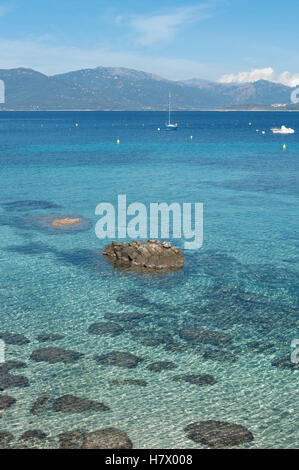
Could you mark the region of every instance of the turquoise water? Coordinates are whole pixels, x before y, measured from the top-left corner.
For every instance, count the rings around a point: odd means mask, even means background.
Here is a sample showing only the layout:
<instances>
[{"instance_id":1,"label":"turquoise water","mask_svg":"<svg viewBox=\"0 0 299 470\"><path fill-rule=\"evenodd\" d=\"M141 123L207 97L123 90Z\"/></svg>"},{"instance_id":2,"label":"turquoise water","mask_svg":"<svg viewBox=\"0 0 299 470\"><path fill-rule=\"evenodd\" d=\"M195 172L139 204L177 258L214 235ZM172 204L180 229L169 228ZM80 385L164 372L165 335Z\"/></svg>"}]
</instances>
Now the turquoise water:
<instances>
[{"instance_id":1,"label":"turquoise water","mask_svg":"<svg viewBox=\"0 0 299 470\"><path fill-rule=\"evenodd\" d=\"M242 424L254 434L254 440L243 448L298 448L298 370L274 367L271 362L291 353L291 341L298 336L298 199L299 115L295 113L247 113L187 112L175 113L180 128L173 133L163 131L165 113L92 112L86 113L2 113L0 117L0 143L1 183L0 208L0 330L23 334L31 341L25 345L6 345L6 359L23 360L28 367L12 373L24 375L30 380L30 387L8 389L0 394L8 394L18 401L10 408L1 412L0 429L11 432L16 437L28 429L43 429L53 440L61 432L80 428L89 431L112 426L127 432L135 448L193 448L204 447L189 440L183 430L190 423L212 419ZM144 276L116 271L101 257L101 251L109 242L96 237L94 228L98 218L94 213L97 204L104 201L116 204L118 194L126 194L129 202L204 202L204 245L199 251L185 251L185 267L182 271L163 276ZM54 399L67 394L98 400L109 406L111 411L76 414L55 413L50 407L36 417L29 412L34 400L42 393L47 393ZM145 317L136 322L117 322L125 328L119 336L95 336L88 333L89 324L105 320L104 315L109 312L120 313L141 312ZM178 335L181 329L189 325L232 335L232 342L225 348L207 344L195 345L185 341ZM31 352L45 346L56 346L81 352L85 355L77 362L51 364L29 360ZM113 350L130 352L145 359L135 369L97 365L93 357ZM49 226L47 216L82 216L85 222L79 229L57 231ZM210 374L218 381L212 385L199 386L171 380L179 374ZM163 360L174 362L178 368L157 373L146 368L150 363ZM45 331L63 334L64 338L54 343L38 343L37 335ZM112 385L109 381L124 378L145 379L148 386ZM289 136L272 135L269 129L283 124L295 128L297 132ZM142 344L142 337L158 337L155 347ZM183 250L183 240L174 240L174 244ZM249 344L260 341L260 350ZM257 133L255 129L266 130L266 134Z\"/></svg>"}]
</instances>

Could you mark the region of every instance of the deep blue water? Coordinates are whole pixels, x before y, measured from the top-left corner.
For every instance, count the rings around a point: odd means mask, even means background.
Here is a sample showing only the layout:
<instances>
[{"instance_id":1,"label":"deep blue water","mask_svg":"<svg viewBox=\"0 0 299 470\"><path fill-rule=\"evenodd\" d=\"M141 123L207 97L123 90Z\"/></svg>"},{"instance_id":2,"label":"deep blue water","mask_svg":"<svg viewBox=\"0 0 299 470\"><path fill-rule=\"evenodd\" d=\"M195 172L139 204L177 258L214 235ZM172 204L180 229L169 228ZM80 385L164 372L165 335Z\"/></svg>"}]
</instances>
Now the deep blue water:
<instances>
[{"instance_id":1,"label":"deep blue water","mask_svg":"<svg viewBox=\"0 0 299 470\"><path fill-rule=\"evenodd\" d=\"M251 430L255 440L243 447L289 448L298 446L298 369L274 367L272 361L291 354L291 341L298 336L298 270L299 252L298 219L299 114L278 112L177 112L173 117L180 125L176 132L164 132L165 112L1 112L0 117L0 158L1 180L0 209L0 330L23 334L32 341L26 345L6 345L6 358L26 361L28 368L17 372L28 377L31 387L10 389L2 392L18 399L15 405L2 412L1 427L17 436L27 429L43 429L54 441L59 432L82 428L88 431L112 426L126 431L136 448L194 448L202 446L188 439L183 430L189 423L213 419L241 424ZM127 194L128 203L138 201L147 205L152 202L202 202L204 206L204 242L201 250L185 251L185 266L182 271L162 276L144 276L116 271L101 257L101 251L110 241L97 239L94 229L98 217L94 215L97 204L104 201L116 204L118 194ZM56 413L50 407L35 417L28 411L40 393L47 393L54 399L68 393L105 402L112 409L108 412L75 414ZM119 336L93 336L87 331L90 324L104 320L109 313L144 312L144 320L120 323L125 328ZM41 347L54 345L84 353L84 357L73 364L35 362L29 359L31 352ZM227 346L188 343L179 336L180 329L191 326L225 333L233 337ZM134 369L97 365L93 356L114 350L131 352L145 359ZM49 221L54 216L80 216L85 220L78 230L59 230L51 228ZM173 376L182 374L210 374L217 380L216 384L201 386L173 381ZM149 363L161 360L174 362L178 368L157 373L147 369ZM63 334L65 338L54 343L39 343L35 337L43 331ZM111 379L145 379L148 386L111 385ZM283 124L296 129L295 135L273 135L269 129ZM156 346L147 346L142 339L157 338ZM183 240L173 240L176 246L183 248Z\"/></svg>"}]
</instances>

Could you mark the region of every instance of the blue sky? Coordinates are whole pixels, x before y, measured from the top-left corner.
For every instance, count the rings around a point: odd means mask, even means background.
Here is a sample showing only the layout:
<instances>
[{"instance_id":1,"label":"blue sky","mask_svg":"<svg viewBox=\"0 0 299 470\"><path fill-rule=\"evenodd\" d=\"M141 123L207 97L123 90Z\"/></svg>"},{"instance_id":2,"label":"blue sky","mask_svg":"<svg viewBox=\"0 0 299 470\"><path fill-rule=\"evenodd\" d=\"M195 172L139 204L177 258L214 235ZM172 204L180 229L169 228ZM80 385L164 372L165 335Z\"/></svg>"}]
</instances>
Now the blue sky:
<instances>
[{"instance_id":1,"label":"blue sky","mask_svg":"<svg viewBox=\"0 0 299 470\"><path fill-rule=\"evenodd\" d=\"M195 77L226 82L235 81L251 81L262 78L293 85L299 84L299 56L298 42L299 0L284 2L276 0L219 0L205 1L187 0L183 1L105 0L0 0L0 69L22 66L30 67L45 73L51 74L100 65L128 67L155 73L169 79L186 79Z\"/></svg>"}]
</instances>

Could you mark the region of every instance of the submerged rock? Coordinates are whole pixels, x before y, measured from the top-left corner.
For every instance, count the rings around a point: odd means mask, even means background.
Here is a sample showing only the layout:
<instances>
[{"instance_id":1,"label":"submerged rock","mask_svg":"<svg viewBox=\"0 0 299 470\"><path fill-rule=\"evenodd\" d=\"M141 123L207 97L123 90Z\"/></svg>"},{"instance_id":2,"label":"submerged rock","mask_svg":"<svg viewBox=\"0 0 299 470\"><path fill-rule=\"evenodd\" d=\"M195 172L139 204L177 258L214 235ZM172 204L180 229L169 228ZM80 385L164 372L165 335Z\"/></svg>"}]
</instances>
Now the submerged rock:
<instances>
[{"instance_id":1,"label":"submerged rock","mask_svg":"<svg viewBox=\"0 0 299 470\"><path fill-rule=\"evenodd\" d=\"M123 328L119 325L113 322L98 322L89 326L88 331L88 333L96 335L100 335L109 334L114 336L115 335L121 334L123 332Z\"/></svg>"},{"instance_id":2,"label":"submerged rock","mask_svg":"<svg viewBox=\"0 0 299 470\"><path fill-rule=\"evenodd\" d=\"M79 224L84 220L80 217L76 218L72 218L67 217L60 219L56 219L51 222L51 225L54 227L58 228L68 226L77 225L75 224Z\"/></svg>"},{"instance_id":3,"label":"submerged rock","mask_svg":"<svg viewBox=\"0 0 299 470\"><path fill-rule=\"evenodd\" d=\"M82 448L85 449L132 449L133 445L131 441L125 432L119 430L114 428L107 428L102 430L96 431L89 433L85 436Z\"/></svg>"},{"instance_id":4,"label":"submerged rock","mask_svg":"<svg viewBox=\"0 0 299 470\"><path fill-rule=\"evenodd\" d=\"M185 340L197 343L203 343L217 345L221 345L232 341L232 337L224 333L198 328L192 328L188 327L190 328L185 328L180 331L179 334Z\"/></svg>"},{"instance_id":5,"label":"submerged rock","mask_svg":"<svg viewBox=\"0 0 299 470\"><path fill-rule=\"evenodd\" d=\"M188 438L195 442L201 443L213 448L231 447L252 441L254 438L251 432L243 426L237 424L233 424L225 422L211 420L209 421L204 421L191 424L187 426L184 430L186 433Z\"/></svg>"},{"instance_id":6,"label":"submerged rock","mask_svg":"<svg viewBox=\"0 0 299 470\"><path fill-rule=\"evenodd\" d=\"M32 406L30 410L30 413L34 415L38 415L42 413L44 411L48 404L50 400L51 400L49 395L45 393L43 393L36 399Z\"/></svg>"},{"instance_id":7,"label":"submerged rock","mask_svg":"<svg viewBox=\"0 0 299 470\"><path fill-rule=\"evenodd\" d=\"M232 363L237 361L238 357L234 354L228 351L215 349L212 349L205 351L201 354L204 359L208 359L221 362L230 362Z\"/></svg>"},{"instance_id":8,"label":"submerged rock","mask_svg":"<svg viewBox=\"0 0 299 470\"><path fill-rule=\"evenodd\" d=\"M29 382L27 378L23 376L19 375L14 375L6 373L4 374L0 374L0 389L4 389L2 390L13 388L20 388L27 387L29 386Z\"/></svg>"},{"instance_id":9,"label":"submerged rock","mask_svg":"<svg viewBox=\"0 0 299 470\"><path fill-rule=\"evenodd\" d=\"M117 380L117 379L109 381L110 384L113 385L119 386L123 385L142 386L147 386L148 384L148 382L142 379L136 379L126 378L122 380Z\"/></svg>"},{"instance_id":10,"label":"submerged rock","mask_svg":"<svg viewBox=\"0 0 299 470\"><path fill-rule=\"evenodd\" d=\"M25 337L24 335L20 334L13 333L9 332L0 332L0 339L2 339L5 343L15 345L24 345L30 343L30 340Z\"/></svg>"},{"instance_id":11,"label":"submerged rock","mask_svg":"<svg viewBox=\"0 0 299 470\"><path fill-rule=\"evenodd\" d=\"M50 347L33 351L29 359L39 362L58 363L56 362L70 363L74 362L80 359L83 355L81 353L69 350L65 350L60 348Z\"/></svg>"},{"instance_id":12,"label":"submerged rock","mask_svg":"<svg viewBox=\"0 0 299 470\"><path fill-rule=\"evenodd\" d=\"M155 347L160 346L161 342L157 339L153 337L145 337L141 339L140 338L139 343L145 346L151 347Z\"/></svg>"},{"instance_id":13,"label":"submerged rock","mask_svg":"<svg viewBox=\"0 0 299 470\"><path fill-rule=\"evenodd\" d=\"M59 440L61 449L78 449L82 447L84 438L85 438L86 434L86 432L82 430L73 430L75 431L70 431L62 433L57 436Z\"/></svg>"},{"instance_id":14,"label":"submerged rock","mask_svg":"<svg viewBox=\"0 0 299 470\"><path fill-rule=\"evenodd\" d=\"M95 401L71 395L65 395L53 401L53 410L56 412L71 413L75 412L78 413L88 411L105 411L111 409L102 403Z\"/></svg>"},{"instance_id":15,"label":"submerged rock","mask_svg":"<svg viewBox=\"0 0 299 470\"><path fill-rule=\"evenodd\" d=\"M212 376L208 374L184 374L176 376L173 377L173 381L178 382L185 382L199 386L208 385L212 385L218 382L217 381L213 376Z\"/></svg>"},{"instance_id":16,"label":"submerged rock","mask_svg":"<svg viewBox=\"0 0 299 470\"><path fill-rule=\"evenodd\" d=\"M183 353L184 352L187 350L187 346L184 344L180 343L176 341L170 341L172 342L168 342L164 345L164 349L167 351Z\"/></svg>"},{"instance_id":17,"label":"submerged rock","mask_svg":"<svg viewBox=\"0 0 299 470\"><path fill-rule=\"evenodd\" d=\"M29 430L25 432L24 432L19 439L20 440L26 441L34 439L44 440L47 436L47 434L40 430Z\"/></svg>"},{"instance_id":18,"label":"submerged rock","mask_svg":"<svg viewBox=\"0 0 299 470\"><path fill-rule=\"evenodd\" d=\"M0 431L0 444L1 446L5 445L4 446L10 441L14 439L14 437L11 433L4 431Z\"/></svg>"},{"instance_id":19,"label":"submerged rock","mask_svg":"<svg viewBox=\"0 0 299 470\"><path fill-rule=\"evenodd\" d=\"M104 249L103 256L111 263L118 268L135 270L136 271L146 273L166 273L175 270L182 269L184 265L184 254L179 250L167 242L162 242L154 240L148 240L147 242L135 241L127 243L119 243L113 242Z\"/></svg>"},{"instance_id":20,"label":"submerged rock","mask_svg":"<svg viewBox=\"0 0 299 470\"><path fill-rule=\"evenodd\" d=\"M177 367L178 366L174 363L169 361L158 361L156 362L151 364L147 366L147 369L154 372L159 372L163 370L171 370Z\"/></svg>"},{"instance_id":21,"label":"submerged rock","mask_svg":"<svg viewBox=\"0 0 299 470\"><path fill-rule=\"evenodd\" d=\"M107 365L123 367L130 368L135 368L143 359L134 355L130 353L124 352L115 351L113 352L108 353L98 356L95 357L96 362L100 365Z\"/></svg>"},{"instance_id":22,"label":"submerged rock","mask_svg":"<svg viewBox=\"0 0 299 470\"><path fill-rule=\"evenodd\" d=\"M15 361L11 360L13 361L9 361L2 363L0 363L0 374L4 374L9 372L10 370L17 369L25 368L27 367L26 363L19 361Z\"/></svg>"},{"instance_id":23,"label":"submerged rock","mask_svg":"<svg viewBox=\"0 0 299 470\"><path fill-rule=\"evenodd\" d=\"M268 353L272 353L274 348L275 348L275 344L273 343L267 343L260 341L253 341L246 344L248 350L260 354Z\"/></svg>"},{"instance_id":24,"label":"submerged rock","mask_svg":"<svg viewBox=\"0 0 299 470\"><path fill-rule=\"evenodd\" d=\"M296 363L291 361L291 357L290 355L286 355L286 356L279 358L276 359L271 362L271 365L280 368L294 370L299 370L299 363Z\"/></svg>"},{"instance_id":25,"label":"submerged rock","mask_svg":"<svg viewBox=\"0 0 299 470\"><path fill-rule=\"evenodd\" d=\"M0 410L2 410L6 409L10 407L15 403L16 403L16 399L12 397L5 395L0 395Z\"/></svg>"},{"instance_id":26,"label":"submerged rock","mask_svg":"<svg viewBox=\"0 0 299 470\"><path fill-rule=\"evenodd\" d=\"M51 209L60 208L61 206L55 203L47 201L35 200L22 200L18 201L15 201L9 202L2 204L5 209L10 210L21 211L21 212L30 210L43 209L43 210L47 209Z\"/></svg>"},{"instance_id":27,"label":"submerged rock","mask_svg":"<svg viewBox=\"0 0 299 470\"><path fill-rule=\"evenodd\" d=\"M40 342L47 342L56 341L60 340L64 338L64 335L59 334L49 332L51 333L41 333L37 336L37 340Z\"/></svg>"}]
</instances>

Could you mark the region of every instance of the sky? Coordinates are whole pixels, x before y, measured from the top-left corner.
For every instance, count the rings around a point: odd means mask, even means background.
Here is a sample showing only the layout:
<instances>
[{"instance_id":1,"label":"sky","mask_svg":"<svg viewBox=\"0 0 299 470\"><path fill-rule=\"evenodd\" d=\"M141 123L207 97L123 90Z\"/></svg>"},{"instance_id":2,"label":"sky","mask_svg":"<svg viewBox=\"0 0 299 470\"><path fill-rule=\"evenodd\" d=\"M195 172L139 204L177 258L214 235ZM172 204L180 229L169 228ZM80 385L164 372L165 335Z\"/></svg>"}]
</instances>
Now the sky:
<instances>
[{"instance_id":1,"label":"sky","mask_svg":"<svg viewBox=\"0 0 299 470\"><path fill-rule=\"evenodd\" d=\"M183 0L149 0L0 0L0 68L28 67L50 75L85 68L93 68L99 66L126 67L153 73L172 80L182 80L198 78L226 83L255 81L259 79L266 79L294 86L299 85L299 4L298 0L283 2L279 0Z\"/></svg>"}]
</instances>

